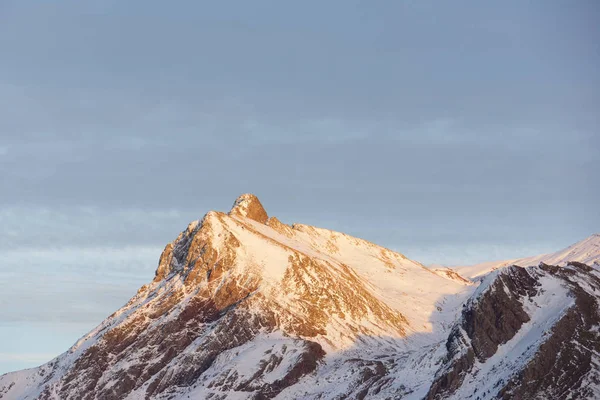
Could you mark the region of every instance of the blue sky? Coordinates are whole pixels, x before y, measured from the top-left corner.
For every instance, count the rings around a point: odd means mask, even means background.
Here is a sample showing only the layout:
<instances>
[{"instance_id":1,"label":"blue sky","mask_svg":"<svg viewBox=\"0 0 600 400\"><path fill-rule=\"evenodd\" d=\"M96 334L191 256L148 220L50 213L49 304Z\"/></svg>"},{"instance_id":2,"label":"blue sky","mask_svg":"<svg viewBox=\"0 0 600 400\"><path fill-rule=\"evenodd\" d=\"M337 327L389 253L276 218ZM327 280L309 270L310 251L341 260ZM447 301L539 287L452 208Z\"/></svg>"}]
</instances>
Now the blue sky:
<instances>
[{"instance_id":1,"label":"blue sky","mask_svg":"<svg viewBox=\"0 0 600 400\"><path fill-rule=\"evenodd\" d=\"M555 251L600 230L598 163L600 151L600 50L598 46L600 7L595 0L563 1L442 2L422 1L237 2L79 1L4 1L0 3L0 287L0 372L36 365L59 353L130 298L140 285L151 280L162 248L192 221L211 209L227 210L239 193L252 192L259 196L269 212L286 222L300 222L336 229L377 242L425 263L463 264Z\"/></svg>"}]
</instances>

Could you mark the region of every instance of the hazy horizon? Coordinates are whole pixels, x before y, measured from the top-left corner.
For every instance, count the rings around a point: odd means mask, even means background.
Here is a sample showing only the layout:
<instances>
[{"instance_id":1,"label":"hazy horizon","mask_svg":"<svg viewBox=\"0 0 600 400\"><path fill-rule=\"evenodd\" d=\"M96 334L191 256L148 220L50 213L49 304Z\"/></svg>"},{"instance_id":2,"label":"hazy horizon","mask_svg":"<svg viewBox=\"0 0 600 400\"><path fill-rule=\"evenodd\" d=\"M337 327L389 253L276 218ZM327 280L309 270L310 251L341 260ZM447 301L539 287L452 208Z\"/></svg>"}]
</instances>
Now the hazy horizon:
<instances>
[{"instance_id":1,"label":"hazy horizon","mask_svg":"<svg viewBox=\"0 0 600 400\"><path fill-rule=\"evenodd\" d=\"M228 211L237 196L248 191L259 196L268 213L287 223L299 222L345 232L390 248L425 264L463 265L554 252L600 231L598 164L600 151L600 53L595 39L600 36L600 7L596 1L506 1L501 3L385 1L374 5L357 1L307 2L285 5L272 1L213 3L182 1L175 5L158 2L8 2L0 3L0 117L0 286L0 373L41 364L64 350L130 298L140 285L151 280L163 247L191 222L210 210Z\"/></svg>"}]
</instances>

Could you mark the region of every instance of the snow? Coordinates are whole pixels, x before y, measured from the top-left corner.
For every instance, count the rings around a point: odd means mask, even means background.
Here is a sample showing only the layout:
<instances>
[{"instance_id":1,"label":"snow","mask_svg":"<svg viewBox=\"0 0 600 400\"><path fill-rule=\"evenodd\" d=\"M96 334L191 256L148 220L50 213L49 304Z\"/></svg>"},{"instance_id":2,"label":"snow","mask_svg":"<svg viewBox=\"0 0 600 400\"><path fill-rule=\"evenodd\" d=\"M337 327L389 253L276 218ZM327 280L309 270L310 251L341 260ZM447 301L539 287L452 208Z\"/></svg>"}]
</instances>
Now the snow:
<instances>
[{"instance_id":1,"label":"snow","mask_svg":"<svg viewBox=\"0 0 600 400\"><path fill-rule=\"evenodd\" d=\"M546 335L554 325L574 303L574 299L569 296L569 290L555 277L545 275L538 278L542 288L534 298L524 299L523 306L531 319L523 325L513 338L506 343L499 346L495 354L483 363L476 361L472 371L465 378L461 387L448 399L478 399L483 400L496 398L497 391L503 387L498 382L506 383L514 373L520 370L534 355L547 336Z\"/></svg>"},{"instance_id":2,"label":"snow","mask_svg":"<svg viewBox=\"0 0 600 400\"><path fill-rule=\"evenodd\" d=\"M442 269L433 271L399 253L335 231L297 224L282 232L246 217L245 208L252 198L241 196L234 206L241 211L230 215L210 211L202 220L191 223L178 239L193 241L200 234L217 254L217 264L225 254L234 253L236 262L211 287L205 280L190 288L184 285L186 268L193 268L197 253L171 263L168 277L145 286L123 307L82 338L69 350L42 367L0 376L0 397L4 400L39 396L42 381L52 372L49 384L57 383L79 356L111 329L128 323L142 315L150 328L158 327L178 316L199 289L209 287L208 296L215 295L232 279L243 288L257 288L265 302L250 302L250 311L258 313L265 304L276 305L293 317L281 316L278 331L260 334L249 341L220 353L192 387L177 389L176 398L206 398L210 395L227 393L227 399L248 399L254 394L241 388L250 382L257 387L279 381L295 366L306 345L304 339L319 342L328 353L316 373L303 377L299 383L282 391L276 398L285 399L342 398L355 388L358 371L384 366L388 375L394 377L375 398L399 396L407 400L424 398L446 352L445 343L466 302L475 301L488 290L501 272L498 268L514 264L525 266L543 262L564 265L567 261L600 262L600 236L596 235L556 253L523 259L487 263L454 269L461 275L476 282L465 282ZM514 337L499 347L497 353L482 363L478 361L452 399L493 398L498 390L493 386L500 380L506 381L533 356L549 330L574 302L558 278L540 272L541 288L535 297L523 300L523 307L532 319L523 325ZM335 281L352 280L361 291L351 301L365 301L367 312L355 318L347 308L328 316L324 334L309 338L289 337L285 330L286 318L301 317L306 313L301 288L294 286L282 287L292 264L291 259L299 255L305 257L324 271L320 276L310 269L300 271L302 284L315 287L323 284L319 277L326 275ZM169 362L168 367L176 372L184 356L194 354L212 333L211 323L193 327L203 333ZM383 320L373 311L377 305L406 317L405 334L400 334L390 321ZM159 307L172 293L180 293L176 304L150 322L145 310ZM114 371L125 370L140 362L138 353L132 353L112 363ZM351 306L335 292L325 288L326 296L345 307ZM131 400L143 399L148 382L128 395ZM99 384L109 386L116 383L114 373L101 376ZM594 290L587 282L577 282L587 291ZM240 245L231 247L229 241L233 236ZM231 389L223 393L223 384Z\"/></svg>"},{"instance_id":3,"label":"snow","mask_svg":"<svg viewBox=\"0 0 600 400\"><path fill-rule=\"evenodd\" d=\"M458 303L469 295L474 288L437 275L419 263L408 259L404 256L361 239L351 237L342 233L300 224L293 225L293 235L289 237L265 225L238 215L223 217L225 229L233 233L244 245L239 251L238 255L244 270L250 265L260 265L263 284L277 292L277 288L289 265L288 257L296 252L306 255L312 259L327 263L333 268L350 267L377 298L405 316L409 322L408 330L412 333L423 332L431 333L435 332L442 336L456 314L452 307L440 307L440 304ZM296 300L280 293L280 300L291 305ZM347 348L352 342L341 343L339 335L336 339L340 348ZM381 331L382 336L391 332ZM331 333L336 336L336 331L332 328ZM256 259L257 253L263 256Z\"/></svg>"},{"instance_id":4,"label":"snow","mask_svg":"<svg viewBox=\"0 0 600 400\"><path fill-rule=\"evenodd\" d=\"M273 333L260 335L253 340L243 345L220 354L210 368L204 375L203 380L208 381L224 376L231 377L235 372L236 380L243 382L249 380L258 373L260 364L256 361L274 356L282 357L282 361L273 368L260 376L260 381L268 383L273 383L284 378L289 371L294 367L297 360L297 356L303 351L302 346L303 342L284 337L281 332L275 332Z\"/></svg>"},{"instance_id":5,"label":"snow","mask_svg":"<svg viewBox=\"0 0 600 400\"><path fill-rule=\"evenodd\" d=\"M594 234L589 237L574 244L562 250L552 253L535 256L509 260L487 262L469 266L464 266L450 267L462 276L474 280L478 279L491 271L511 265L517 265L523 267L539 265L542 261L544 264L565 266L569 261L580 262L591 266L596 263L600 263L600 234Z\"/></svg>"},{"instance_id":6,"label":"snow","mask_svg":"<svg viewBox=\"0 0 600 400\"><path fill-rule=\"evenodd\" d=\"M224 248L227 234L232 234L243 245L235 249L237 263L234 269L227 272L223 279L236 279L242 283L255 276L260 278L260 290L290 310L301 313L301 305L292 293L281 292L280 285L290 264L289 257L295 254L302 254L328 268L329 272L342 278L342 272L350 269L377 299L408 318L407 338L400 337L396 332L374 322L372 314L356 322L361 329L372 333L371 337L356 338L356 333L349 330L348 321L333 316L326 327L327 336L315 339L329 351L328 358L335 359L339 356L342 363L351 354L381 356L382 352L407 352L410 347L432 347L442 340L457 314L458 306L475 288L442 277L402 255L360 239L336 232L304 225L294 225L292 236L283 235L272 228L245 217L241 214L227 215L210 211L200 222L211 226L207 234L215 249ZM79 356L111 328L122 324L134 317L138 310L182 287L182 280L173 272L166 280L153 283L140 292L125 306L80 340L66 353L56 359L57 374L52 381L58 380ZM235 364L238 378L251 375L256 363L244 363L243 360L253 360L268 348L280 351L283 338L266 337L249 345L220 355L209 375L221 375L226 365ZM157 326L176 316L189 299L189 294L170 312L151 322L150 326ZM124 369L137 360L125 358L116 363L113 368ZM189 225L183 235L193 235L200 225L197 221ZM185 265L173 260L172 272L182 271ZM275 370L262 378L268 381L278 378ZM308 277L313 285L319 285L318 277ZM102 378L100 384L111 385L110 378ZM293 358L288 357L286 362L293 363ZM30 386L36 389L37 381ZM200 394L205 389L198 388Z\"/></svg>"},{"instance_id":7,"label":"snow","mask_svg":"<svg viewBox=\"0 0 600 400\"><path fill-rule=\"evenodd\" d=\"M38 373L41 368L28 369L6 374L0 376L0 398L3 400L19 400L24 398L23 394L27 393L34 397L38 395L41 391L39 386L43 378Z\"/></svg>"}]
</instances>

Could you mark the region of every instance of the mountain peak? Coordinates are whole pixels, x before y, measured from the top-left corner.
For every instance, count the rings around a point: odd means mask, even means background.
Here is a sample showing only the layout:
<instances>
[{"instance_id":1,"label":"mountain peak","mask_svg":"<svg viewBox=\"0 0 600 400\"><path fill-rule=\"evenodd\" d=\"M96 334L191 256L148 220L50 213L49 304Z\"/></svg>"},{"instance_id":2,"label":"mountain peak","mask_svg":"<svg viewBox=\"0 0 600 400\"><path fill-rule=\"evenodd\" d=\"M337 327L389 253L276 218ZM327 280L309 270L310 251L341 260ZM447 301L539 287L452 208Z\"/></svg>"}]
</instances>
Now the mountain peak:
<instances>
[{"instance_id":1,"label":"mountain peak","mask_svg":"<svg viewBox=\"0 0 600 400\"><path fill-rule=\"evenodd\" d=\"M429 270L400 254L347 234L301 224L290 227L267 215L256 195L246 194L237 198L229 215L210 210L201 221L192 222L162 253L153 283L143 286L123 308L119 309L62 355L39 367L0 376L0 399L39 398L50 400L84 398L88 400L136 398L152 399L223 398L249 399L344 398L389 398L434 399L481 398L557 398L568 392L575 398L599 398L600 333L592 328L600 325L600 279L595 268L573 261L563 268L549 262L555 260L597 260L599 246L595 239L543 257L539 265L524 261L525 268L511 266L489 274L476 286L448 269Z\"/></svg>"},{"instance_id":2,"label":"mountain peak","mask_svg":"<svg viewBox=\"0 0 600 400\"><path fill-rule=\"evenodd\" d=\"M248 218L256 221L263 224L267 222L268 216L258 197L253 194L247 194L243 194L237 198L233 205L232 209L230 210L229 215L234 216L240 216Z\"/></svg>"}]
</instances>

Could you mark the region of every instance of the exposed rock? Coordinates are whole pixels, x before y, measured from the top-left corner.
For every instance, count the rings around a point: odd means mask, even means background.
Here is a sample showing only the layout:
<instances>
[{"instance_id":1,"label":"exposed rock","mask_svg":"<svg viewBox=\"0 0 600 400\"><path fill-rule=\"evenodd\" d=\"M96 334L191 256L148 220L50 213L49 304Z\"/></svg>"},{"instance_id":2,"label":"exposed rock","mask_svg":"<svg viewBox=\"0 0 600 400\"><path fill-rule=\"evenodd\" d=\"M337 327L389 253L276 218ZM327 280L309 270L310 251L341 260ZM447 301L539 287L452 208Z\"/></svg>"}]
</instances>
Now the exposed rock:
<instances>
[{"instance_id":1,"label":"exposed rock","mask_svg":"<svg viewBox=\"0 0 600 400\"><path fill-rule=\"evenodd\" d=\"M271 399L476 399L583 398L600 398L600 317L599 313L600 271L580 263L569 263L565 268L543 264L529 268L514 266L488 274L478 286L449 270L432 271L398 253L344 234L301 224L290 227L274 217L269 218L255 195L242 195L229 213L209 212L201 221L193 222L162 252L153 282L143 286L131 300L62 355L39 368L0 376L0 399L94 400L131 399Z\"/></svg>"},{"instance_id":2,"label":"exposed rock","mask_svg":"<svg viewBox=\"0 0 600 400\"><path fill-rule=\"evenodd\" d=\"M267 225L279 233L284 235L288 237L293 237L293 230L291 226L284 224L275 217L270 217L267 222Z\"/></svg>"},{"instance_id":3,"label":"exposed rock","mask_svg":"<svg viewBox=\"0 0 600 400\"><path fill-rule=\"evenodd\" d=\"M238 215L244 217L249 218L263 224L267 222L268 216L261 203L255 195L251 194L244 194L237 198L229 214L233 216Z\"/></svg>"},{"instance_id":4,"label":"exposed rock","mask_svg":"<svg viewBox=\"0 0 600 400\"><path fill-rule=\"evenodd\" d=\"M536 279L530 275L526 269L516 266L511 266L501 272L482 295L470 300L463 309L459 323L452 331L446 344L447 351L446 364L440 372L427 395L427 399L442 399L445 395L453 393L461 384L466 374L470 372L476 359L482 362L496 353L498 346L505 343L512 338L525 322L529 321L529 317L523 308L522 297L536 295Z\"/></svg>"},{"instance_id":5,"label":"exposed rock","mask_svg":"<svg viewBox=\"0 0 600 400\"><path fill-rule=\"evenodd\" d=\"M463 284L468 285L472 284L473 283L469 280L463 277L455 271L450 268L437 268L433 269L434 274L435 273L446 278L459 282Z\"/></svg>"},{"instance_id":6,"label":"exposed rock","mask_svg":"<svg viewBox=\"0 0 600 400\"><path fill-rule=\"evenodd\" d=\"M446 398L457 390L463 382L465 375L472 369L475 359L473 350L470 347L466 352L451 362L433 383L427 394L426 399L429 400L442 399ZM452 335L449 341L456 340Z\"/></svg>"},{"instance_id":7,"label":"exposed rock","mask_svg":"<svg viewBox=\"0 0 600 400\"><path fill-rule=\"evenodd\" d=\"M563 268L541 264L540 268L553 274L563 277L570 287L575 300L575 306L568 311L552 329L550 336L540 347L535 356L500 392L501 399L532 399L536 398L553 399L585 399L600 398L600 331L600 307L598 296L589 293L582 286L588 287L593 292L600 293L600 278L592 274L589 266L576 262L571 262L567 265L573 268Z\"/></svg>"},{"instance_id":8,"label":"exposed rock","mask_svg":"<svg viewBox=\"0 0 600 400\"><path fill-rule=\"evenodd\" d=\"M447 341L447 356L426 396L427 400L453 398L461 398L464 394L453 396L464 384L468 376L471 382L479 372L474 369L477 362L482 363L496 354L499 346L510 341L530 318L524 306L535 296L544 295L547 290L539 279L546 276L561 282L575 299L574 305L570 307L555 325L539 339L539 348L530 356L527 348L522 355L527 362L507 380L499 380L494 384L493 391L472 394L472 398L535 399L597 398L600 394L600 333L597 329L600 325L600 276L593 274L593 269L583 263L571 262L566 268L544 264L526 269L514 266L498 272L488 288L468 302L463 310L460 321L453 329Z\"/></svg>"},{"instance_id":9,"label":"exposed rock","mask_svg":"<svg viewBox=\"0 0 600 400\"><path fill-rule=\"evenodd\" d=\"M499 345L505 343L512 338L525 322L529 321L529 317L523 308L522 297L527 296L534 296L536 292L536 280L523 268L516 266L511 266L503 271L492 285L489 291L484 294L478 301L471 304L463 310L462 319L462 327L470 338L475 355L481 362L495 354Z\"/></svg>"}]
</instances>

